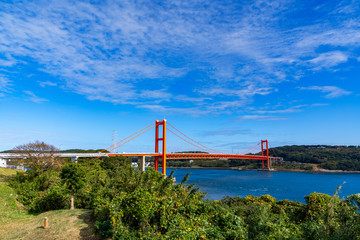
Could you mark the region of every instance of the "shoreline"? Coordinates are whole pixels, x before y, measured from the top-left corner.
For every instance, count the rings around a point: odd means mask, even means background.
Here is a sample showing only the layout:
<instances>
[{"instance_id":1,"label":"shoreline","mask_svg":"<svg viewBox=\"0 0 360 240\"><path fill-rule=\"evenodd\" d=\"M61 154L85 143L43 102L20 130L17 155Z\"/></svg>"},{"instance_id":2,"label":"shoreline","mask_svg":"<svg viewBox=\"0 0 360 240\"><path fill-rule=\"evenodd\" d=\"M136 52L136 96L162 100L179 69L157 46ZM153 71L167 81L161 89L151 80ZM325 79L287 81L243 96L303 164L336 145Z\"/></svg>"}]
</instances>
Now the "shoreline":
<instances>
[{"instance_id":1,"label":"shoreline","mask_svg":"<svg viewBox=\"0 0 360 240\"><path fill-rule=\"evenodd\" d=\"M269 169L271 170L263 169L244 169L236 167L229 167L231 168L225 167L172 167L168 166L168 168L177 169L210 169L227 170L246 171L262 171L281 172L299 172L318 173L360 173L360 171L350 171L338 170L334 170L322 169L318 168L315 170L311 170L291 169Z\"/></svg>"}]
</instances>

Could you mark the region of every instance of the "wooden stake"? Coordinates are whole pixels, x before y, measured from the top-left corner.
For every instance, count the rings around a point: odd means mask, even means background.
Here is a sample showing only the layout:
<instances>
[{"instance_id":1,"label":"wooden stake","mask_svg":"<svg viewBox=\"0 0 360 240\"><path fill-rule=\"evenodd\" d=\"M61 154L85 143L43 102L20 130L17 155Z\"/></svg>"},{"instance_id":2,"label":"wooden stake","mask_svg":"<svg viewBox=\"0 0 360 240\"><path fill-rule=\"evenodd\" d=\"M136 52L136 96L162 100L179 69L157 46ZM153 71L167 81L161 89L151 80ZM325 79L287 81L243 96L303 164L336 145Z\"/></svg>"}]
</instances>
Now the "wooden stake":
<instances>
[{"instance_id":1,"label":"wooden stake","mask_svg":"<svg viewBox=\"0 0 360 240\"><path fill-rule=\"evenodd\" d=\"M48 219L46 216L44 219L44 229L47 229L48 227Z\"/></svg>"}]
</instances>

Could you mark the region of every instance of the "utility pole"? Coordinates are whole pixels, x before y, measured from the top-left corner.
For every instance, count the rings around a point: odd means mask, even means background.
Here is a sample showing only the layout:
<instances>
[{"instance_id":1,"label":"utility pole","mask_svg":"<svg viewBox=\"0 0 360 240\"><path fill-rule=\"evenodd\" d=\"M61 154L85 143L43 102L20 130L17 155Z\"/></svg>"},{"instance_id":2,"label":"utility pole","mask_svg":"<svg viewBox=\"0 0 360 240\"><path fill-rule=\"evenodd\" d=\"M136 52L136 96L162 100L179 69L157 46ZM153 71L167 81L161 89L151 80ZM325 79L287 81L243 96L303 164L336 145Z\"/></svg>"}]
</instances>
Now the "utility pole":
<instances>
[{"instance_id":1,"label":"utility pole","mask_svg":"<svg viewBox=\"0 0 360 240\"><path fill-rule=\"evenodd\" d=\"M113 130L113 137L112 135L113 146L117 145L116 144L116 141L117 131L115 130ZM112 151L114 154L115 149Z\"/></svg>"}]
</instances>

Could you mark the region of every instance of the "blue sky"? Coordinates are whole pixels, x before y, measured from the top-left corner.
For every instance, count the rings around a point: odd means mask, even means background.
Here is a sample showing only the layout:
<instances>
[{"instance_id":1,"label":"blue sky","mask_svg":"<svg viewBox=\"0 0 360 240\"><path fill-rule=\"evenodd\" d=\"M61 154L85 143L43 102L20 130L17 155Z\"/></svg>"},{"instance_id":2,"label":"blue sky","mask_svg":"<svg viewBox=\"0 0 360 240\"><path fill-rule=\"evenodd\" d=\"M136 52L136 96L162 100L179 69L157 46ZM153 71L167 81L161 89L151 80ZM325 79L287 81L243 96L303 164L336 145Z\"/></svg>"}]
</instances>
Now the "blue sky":
<instances>
[{"instance_id":1,"label":"blue sky","mask_svg":"<svg viewBox=\"0 0 360 240\"><path fill-rule=\"evenodd\" d=\"M285 0L265 1L68 1L0 1L0 150L5 150L35 140L42 140L63 149L74 148L103 148L112 144L113 131L117 130L117 140L124 137L156 120L166 119L189 136L210 147L224 151L240 151L248 148L262 139L269 139L272 146L295 144L321 144L360 145L360 5L359 1L289 1ZM153 131L124 150L134 151L141 146L148 152L153 148Z\"/></svg>"}]
</instances>

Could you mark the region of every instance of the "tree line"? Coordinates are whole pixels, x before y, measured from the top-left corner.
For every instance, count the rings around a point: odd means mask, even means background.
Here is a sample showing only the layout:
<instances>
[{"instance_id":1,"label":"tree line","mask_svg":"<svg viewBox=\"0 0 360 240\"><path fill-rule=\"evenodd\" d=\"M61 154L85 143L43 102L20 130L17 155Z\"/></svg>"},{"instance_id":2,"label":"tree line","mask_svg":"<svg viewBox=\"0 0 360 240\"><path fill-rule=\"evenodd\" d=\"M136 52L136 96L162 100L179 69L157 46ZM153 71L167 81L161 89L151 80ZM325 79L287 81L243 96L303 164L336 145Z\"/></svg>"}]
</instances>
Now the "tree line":
<instances>
[{"instance_id":1,"label":"tree line","mask_svg":"<svg viewBox=\"0 0 360 240\"><path fill-rule=\"evenodd\" d=\"M360 171L360 146L341 146L319 145L294 145L290 146L286 146L278 147L270 149L270 153L283 158L285 162L319 164L319 167L331 170Z\"/></svg>"}]
</instances>

